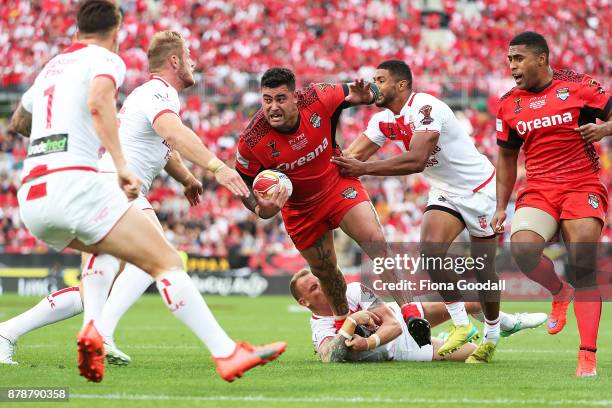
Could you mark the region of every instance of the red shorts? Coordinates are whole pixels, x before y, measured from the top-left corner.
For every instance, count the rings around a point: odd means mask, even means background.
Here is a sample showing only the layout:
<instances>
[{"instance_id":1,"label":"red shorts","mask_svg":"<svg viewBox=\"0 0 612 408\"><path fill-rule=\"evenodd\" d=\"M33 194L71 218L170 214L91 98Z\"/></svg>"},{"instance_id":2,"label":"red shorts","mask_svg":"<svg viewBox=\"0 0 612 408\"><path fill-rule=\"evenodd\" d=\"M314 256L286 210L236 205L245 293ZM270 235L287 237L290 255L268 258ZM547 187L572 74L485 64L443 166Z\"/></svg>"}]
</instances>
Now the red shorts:
<instances>
[{"instance_id":1,"label":"red shorts","mask_svg":"<svg viewBox=\"0 0 612 408\"><path fill-rule=\"evenodd\" d=\"M316 241L328 231L337 228L345 215L352 208L363 201L369 201L369 196L359 180L352 178L340 178L339 182L332 189L322 200L310 206L297 208L287 205L282 210L282 215L285 227L297 249L301 251L313 246Z\"/></svg>"},{"instance_id":2,"label":"red shorts","mask_svg":"<svg viewBox=\"0 0 612 408\"><path fill-rule=\"evenodd\" d=\"M529 207L541 209L551 215L558 222L564 219L577 219L593 217L599 219L605 224L605 219L608 208L608 196L607 189L600 180L586 180L584 181L574 181L562 184L550 182L528 182L517 194L516 208Z\"/></svg>"}]
</instances>

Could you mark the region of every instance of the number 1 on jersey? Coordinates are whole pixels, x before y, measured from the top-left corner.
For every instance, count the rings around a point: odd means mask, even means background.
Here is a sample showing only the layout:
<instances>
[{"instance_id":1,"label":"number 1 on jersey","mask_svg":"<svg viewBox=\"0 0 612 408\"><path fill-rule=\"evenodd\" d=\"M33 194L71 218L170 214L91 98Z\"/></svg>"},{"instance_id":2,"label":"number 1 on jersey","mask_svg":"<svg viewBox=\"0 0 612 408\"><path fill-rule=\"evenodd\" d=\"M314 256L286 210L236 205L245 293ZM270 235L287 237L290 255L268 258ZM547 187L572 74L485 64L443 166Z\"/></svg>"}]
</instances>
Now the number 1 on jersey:
<instances>
[{"instance_id":1,"label":"number 1 on jersey","mask_svg":"<svg viewBox=\"0 0 612 408\"><path fill-rule=\"evenodd\" d=\"M52 110L53 99L54 93L55 85L51 86L45 90L44 95L48 97L47 104L47 108L46 127L47 129L51 128Z\"/></svg>"}]
</instances>

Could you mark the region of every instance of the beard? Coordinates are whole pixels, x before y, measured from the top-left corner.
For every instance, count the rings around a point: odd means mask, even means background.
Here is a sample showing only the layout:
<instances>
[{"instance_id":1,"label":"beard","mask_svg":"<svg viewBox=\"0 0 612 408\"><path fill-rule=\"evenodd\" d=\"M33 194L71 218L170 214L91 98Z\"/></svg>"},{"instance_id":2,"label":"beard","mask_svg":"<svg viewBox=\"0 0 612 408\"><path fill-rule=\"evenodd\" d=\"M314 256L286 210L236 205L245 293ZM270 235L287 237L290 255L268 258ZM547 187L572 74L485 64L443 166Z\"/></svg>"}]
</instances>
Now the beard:
<instances>
[{"instance_id":1,"label":"beard","mask_svg":"<svg viewBox=\"0 0 612 408\"><path fill-rule=\"evenodd\" d=\"M181 80L184 86L184 88L188 88L194 85L195 81L193 77L193 74L187 66L184 61L181 61L181 65L178 74L179 79Z\"/></svg>"}]
</instances>

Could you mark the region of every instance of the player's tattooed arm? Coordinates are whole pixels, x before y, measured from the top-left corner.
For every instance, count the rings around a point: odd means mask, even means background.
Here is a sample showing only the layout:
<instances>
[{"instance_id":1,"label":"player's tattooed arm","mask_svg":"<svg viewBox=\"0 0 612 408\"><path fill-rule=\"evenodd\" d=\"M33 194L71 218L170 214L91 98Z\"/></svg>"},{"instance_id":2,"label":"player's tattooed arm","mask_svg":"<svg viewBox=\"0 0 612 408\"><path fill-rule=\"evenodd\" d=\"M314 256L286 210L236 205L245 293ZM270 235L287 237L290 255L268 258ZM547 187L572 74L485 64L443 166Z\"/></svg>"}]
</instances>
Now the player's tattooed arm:
<instances>
[{"instance_id":1,"label":"player's tattooed arm","mask_svg":"<svg viewBox=\"0 0 612 408\"><path fill-rule=\"evenodd\" d=\"M322 362L327 363L337 362L341 362L345 361L347 355L348 349L345 343L346 339L342 336L338 334L334 337L328 340L324 340L324 341L319 348L319 354Z\"/></svg>"},{"instance_id":2,"label":"player's tattooed arm","mask_svg":"<svg viewBox=\"0 0 612 408\"><path fill-rule=\"evenodd\" d=\"M32 114L24 109L20 102L18 106L11 119L9 130L16 132L26 137L30 137L32 125Z\"/></svg>"}]
</instances>

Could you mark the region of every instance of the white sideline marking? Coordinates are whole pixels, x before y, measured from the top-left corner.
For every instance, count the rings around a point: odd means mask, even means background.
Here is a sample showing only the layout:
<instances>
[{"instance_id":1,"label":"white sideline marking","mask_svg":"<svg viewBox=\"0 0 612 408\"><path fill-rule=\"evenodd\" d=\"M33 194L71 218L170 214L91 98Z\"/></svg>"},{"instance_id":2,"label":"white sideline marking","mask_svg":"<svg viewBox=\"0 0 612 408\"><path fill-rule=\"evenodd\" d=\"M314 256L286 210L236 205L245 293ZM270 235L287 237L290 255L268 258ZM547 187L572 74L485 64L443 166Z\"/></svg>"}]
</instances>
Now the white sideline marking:
<instances>
[{"instance_id":1,"label":"white sideline marking","mask_svg":"<svg viewBox=\"0 0 612 408\"><path fill-rule=\"evenodd\" d=\"M599 406L612 406L612 400L574 400L568 399L556 400L534 399L483 399L467 398L451 399L417 398L398 398L372 397L336 397L332 396L310 397L268 397L261 395L240 397L236 396L183 396L159 395L114 394L70 394L71 399L129 400L162 401L231 401L254 402L283 403L320 403L331 402L403 404L409 403L434 404L450 404L517 405L523 405L530 404L559 406L570 405Z\"/></svg>"},{"instance_id":2,"label":"white sideline marking","mask_svg":"<svg viewBox=\"0 0 612 408\"><path fill-rule=\"evenodd\" d=\"M174 346L164 345L144 345L127 345L123 347L119 346L121 348L127 350L140 350L138 349L147 350L172 350L170 349L178 350L182 349L189 350L201 349L204 350L203 346L173 345ZM496 352L501 353L568 353L577 354L577 349L505 349L501 348ZM62 343L63 344L25 344L23 348L52 348L63 347L66 345ZM606 354L604 349L598 354Z\"/></svg>"}]
</instances>

